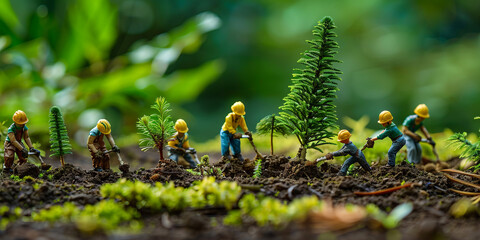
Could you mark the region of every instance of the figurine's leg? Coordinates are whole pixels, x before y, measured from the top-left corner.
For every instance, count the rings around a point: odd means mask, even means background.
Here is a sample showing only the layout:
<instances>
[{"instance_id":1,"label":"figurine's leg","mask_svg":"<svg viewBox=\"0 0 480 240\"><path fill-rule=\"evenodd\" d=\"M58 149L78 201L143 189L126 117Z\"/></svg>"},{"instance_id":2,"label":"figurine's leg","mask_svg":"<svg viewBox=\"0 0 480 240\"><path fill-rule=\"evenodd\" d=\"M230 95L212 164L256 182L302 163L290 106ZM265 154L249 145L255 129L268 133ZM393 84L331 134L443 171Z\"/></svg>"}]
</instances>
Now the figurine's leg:
<instances>
[{"instance_id":1,"label":"figurine's leg","mask_svg":"<svg viewBox=\"0 0 480 240\"><path fill-rule=\"evenodd\" d=\"M97 169L101 167L99 165L100 161L98 158L97 159L94 153L89 149L91 155L92 161L92 165L94 169Z\"/></svg>"},{"instance_id":2,"label":"figurine's leg","mask_svg":"<svg viewBox=\"0 0 480 240\"><path fill-rule=\"evenodd\" d=\"M421 157L421 148L419 142L418 142L409 136L407 136L405 135L404 137L406 141L407 151L407 159L410 163L414 163L416 164L420 163Z\"/></svg>"},{"instance_id":3,"label":"figurine's leg","mask_svg":"<svg viewBox=\"0 0 480 240\"><path fill-rule=\"evenodd\" d=\"M418 143L417 141L416 146L417 154L416 159L418 159L417 163L416 161L415 163L419 164L421 162L422 156L422 149L419 141Z\"/></svg>"},{"instance_id":4,"label":"figurine's leg","mask_svg":"<svg viewBox=\"0 0 480 240\"><path fill-rule=\"evenodd\" d=\"M6 141L5 143L4 152L4 170L11 170L14 160L15 149L16 149L14 145L9 142Z\"/></svg>"},{"instance_id":5,"label":"figurine's leg","mask_svg":"<svg viewBox=\"0 0 480 240\"><path fill-rule=\"evenodd\" d=\"M349 157L343 164L340 170L341 175L345 176L348 170L348 169L355 161L354 157Z\"/></svg>"},{"instance_id":6,"label":"figurine's leg","mask_svg":"<svg viewBox=\"0 0 480 240\"><path fill-rule=\"evenodd\" d=\"M401 135L398 139L392 142L392 146L390 148L388 152L388 165L392 167L396 166L395 165L395 161L396 155L400 150L406 143L406 141L404 137L402 136Z\"/></svg>"},{"instance_id":7,"label":"figurine's leg","mask_svg":"<svg viewBox=\"0 0 480 240\"><path fill-rule=\"evenodd\" d=\"M109 170L110 168L110 156L109 154L105 154L103 160L103 169L105 170Z\"/></svg>"},{"instance_id":8,"label":"figurine's leg","mask_svg":"<svg viewBox=\"0 0 480 240\"><path fill-rule=\"evenodd\" d=\"M15 151L17 155L18 159L18 164L21 165L27 162L27 160L24 156L23 158L23 154L22 151L17 149L16 147L15 150ZM21 144L22 146L24 145L22 144Z\"/></svg>"},{"instance_id":9,"label":"figurine's leg","mask_svg":"<svg viewBox=\"0 0 480 240\"><path fill-rule=\"evenodd\" d=\"M229 150L230 140L228 131L222 131L220 132L221 146L221 150L222 156L228 156L229 154Z\"/></svg>"},{"instance_id":10,"label":"figurine's leg","mask_svg":"<svg viewBox=\"0 0 480 240\"><path fill-rule=\"evenodd\" d=\"M366 160L366 159L363 153L361 152L360 151L358 159L357 157L356 159L357 161L360 165L365 171L371 171L371 168Z\"/></svg>"},{"instance_id":11,"label":"figurine's leg","mask_svg":"<svg viewBox=\"0 0 480 240\"><path fill-rule=\"evenodd\" d=\"M178 155L174 153L173 153L169 155L169 158L173 161L177 163L178 163Z\"/></svg>"},{"instance_id":12,"label":"figurine's leg","mask_svg":"<svg viewBox=\"0 0 480 240\"><path fill-rule=\"evenodd\" d=\"M104 170L106 170L110 169L110 158L109 154L103 154L103 157L100 159L99 166L100 167ZM106 146L104 145L97 145L99 146L95 146L98 150L102 152L106 152L107 150Z\"/></svg>"},{"instance_id":13,"label":"figurine's leg","mask_svg":"<svg viewBox=\"0 0 480 240\"><path fill-rule=\"evenodd\" d=\"M237 156L241 154L240 141L240 139L235 139L232 137L231 145L232 147L234 156Z\"/></svg>"},{"instance_id":14,"label":"figurine's leg","mask_svg":"<svg viewBox=\"0 0 480 240\"><path fill-rule=\"evenodd\" d=\"M196 164L197 165L195 161L193 159L191 155L187 153L188 154L186 154L183 156L185 160L189 163L191 168L196 168Z\"/></svg>"}]
</instances>

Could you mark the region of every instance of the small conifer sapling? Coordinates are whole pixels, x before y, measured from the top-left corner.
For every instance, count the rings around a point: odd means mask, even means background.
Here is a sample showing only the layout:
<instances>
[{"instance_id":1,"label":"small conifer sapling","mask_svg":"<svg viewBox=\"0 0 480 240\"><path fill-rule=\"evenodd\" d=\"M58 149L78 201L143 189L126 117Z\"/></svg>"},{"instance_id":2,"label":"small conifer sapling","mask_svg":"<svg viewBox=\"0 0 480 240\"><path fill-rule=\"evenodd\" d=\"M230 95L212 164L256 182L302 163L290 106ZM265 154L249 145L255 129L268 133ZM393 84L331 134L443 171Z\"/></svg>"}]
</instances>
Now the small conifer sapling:
<instances>
[{"instance_id":1,"label":"small conifer sapling","mask_svg":"<svg viewBox=\"0 0 480 240\"><path fill-rule=\"evenodd\" d=\"M61 111L57 106L54 106L50 108L49 121L50 145L51 143L50 151L52 152L51 156L59 156L62 166L66 165L65 164L64 159L64 155L72 153L72 147L70 143L67 130Z\"/></svg>"},{"instance_id":2,"label":"small conifer sapling","mask_svg":"<svg viewBox=\"0 0 480 240\"><path fill-rule=\"evenodd\" d=\"M274 114L272 114L267 116L260 120L261 121L257 124L256 129L258 133L263 135L270 134L271 154L272 156L274 151L273 146L273 140L274 136L279 135L283 135L283 136L291 134L291 131L282 119Z\"/></svg>"},{"instance_id":3,"label":"small conifer sapling","mask_svg":"<svg viewBox=\"0 0 480 240\"><path fill-rule=\"evenodd\" d=\"M336 97L336 92L338 91L337 84L341 79L337 76L342 73L332 65L341 61L334 59L335 51L338 46L334 39L337 35L333 32L335 25L330 17L324 17L318 24L313 31L314 39L306 42L310 44L310 49L305 51L298 62L304 65L304 69L294 69L292 81L293 85L290 86L290 92L284 99L284 104L280 108L281 110L280 115L285 121L290 130L296 135L301 145L297 155L300 160L305 160L307 150L312 148L321 151L319 146L327 144L326 140L336 135L329 130L336 127L336 118L335 106L333 102Z\"/></svg>"},{"instance_id":4,"label":"small conifer sapling","mask_svg":"<svg viewBox=\"0 0 480 240\"><path fill-rule=\"evenodd\" d=\"M465 132L461 133L456 133L448 138L448 142L449 141L451 145L455 145L458 149L462 150L462 152L460 156L460 158L464 158L474 163L476 165L472 167L475 169L473 170L478 171L480 168L480 141L473 143L467 139L467 134L468 133ZM475 117L476 120L480 120L480 117Z\"/></svg>"},{"instance_id":5,"label":"small conifer sapling","mask_svg":"<svg viewBox=\"0 0 480 240\"><path fill-rule=\"evenodd\" d=\"M145 115L138 120L137 125L138 133L141 135L140 144L142 151L146 151L150 149L154 148L158 149L160 156L160 161L164 161L163 151L168 139L175 133L174 123L170 114L171 110L169 104L164 97L159 97L151 107L159 112L148 116Z\"/></svg>"}]
</instances>

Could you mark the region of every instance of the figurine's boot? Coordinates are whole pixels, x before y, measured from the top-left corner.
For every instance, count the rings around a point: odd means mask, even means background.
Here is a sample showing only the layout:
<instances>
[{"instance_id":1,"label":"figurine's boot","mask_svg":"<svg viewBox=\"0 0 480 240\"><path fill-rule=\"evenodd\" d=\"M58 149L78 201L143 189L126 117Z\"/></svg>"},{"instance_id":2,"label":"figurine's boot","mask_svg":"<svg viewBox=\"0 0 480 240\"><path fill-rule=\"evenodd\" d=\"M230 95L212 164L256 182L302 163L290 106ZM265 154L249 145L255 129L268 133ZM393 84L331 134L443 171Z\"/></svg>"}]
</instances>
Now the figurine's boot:
<instances>
[{"instance_id":1,"label":"figurine's boot","mask_svg":"<svg viewBox=\"0 0 480 240\"><path fill-rule=\"evenodd\" d=\"M236 153L233 157L237 159L241 162L245 161L244 160L243 156L239 153L237 155Z\"/></svg>"},{"instance_id":2,"label":"figurine's boot","mask_svg":"<svg viewBox=\"0 0 480 240\"><path fill-rule=\"evenodd\" d=\"M337 176L346 176L346 173L345 173L341 171L340 170L337 174Z\"/></svg>"},{"instance_id":3,"label":"figurine's boot","mask_svg":"<svg viewBox=\"0 0 480 240\"><path fill-rule=\"evenodd\" d=\"M231 159L231 158L230 154L227 154L222 156L223 160L228 161L232 160Z\"/></svg>"}]
</instances>

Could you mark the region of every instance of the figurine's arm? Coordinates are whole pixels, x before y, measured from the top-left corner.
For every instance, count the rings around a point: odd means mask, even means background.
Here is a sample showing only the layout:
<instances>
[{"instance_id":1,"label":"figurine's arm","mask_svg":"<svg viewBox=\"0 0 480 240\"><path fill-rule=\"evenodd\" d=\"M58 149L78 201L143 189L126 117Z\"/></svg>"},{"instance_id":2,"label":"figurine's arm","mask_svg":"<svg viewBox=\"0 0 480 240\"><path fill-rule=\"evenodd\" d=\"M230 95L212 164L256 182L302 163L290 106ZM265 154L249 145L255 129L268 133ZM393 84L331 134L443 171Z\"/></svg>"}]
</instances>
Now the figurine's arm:
<instances>
[{"instance_id":1,"label":"figurine's arm","mask_svg":"<svg viewBox=\"0 0 480 240\"><path fill-rule=\"evenodd\" d=\"M98 151L94 145L94 142L96 137L91 135L89 135L87 142L87 144L88 148L92 150L93 153L97 153Z\"/></svg>"},{"instance_id":2,"label":"figurine's arm","mask_svg":"<svg viewBox=\"0 0 480 240\"><path fill-rule=\"evenodd\" d=\"M25 130L24 133L24 140L27 145L31 150L33 147L31 140L28 133L28 130Z\"/></svg>"},{"instance_id":3,"label":"figurine's arm","mask_svg":"<svg viewBox=\"0 0 480 240\"><path fill-rule=\"evenodd\" d=\"M16 140L15 135L14 133L8 133L8 138L9 136L10 141L17 149L22 150L24 147Z\"/></svg>"},{"instance_id":4,"label":"figurine's arm","mask_svg":"<svg viewBox=\"0 0 480 240\"><path fill-rule=\"evenodd\" d=\"M427 139L431 139L431 136L428 131L423 125L420 129L421 129L421 130L424 134Z\"/></svg>"},{"instance_id":5,"label":"figurine's arm","mask_svg":"<svg viewBox=\"0 0 480 240\"><path fill-rule=\"evenodd\" d=\"M421 137L417 134L416 134L408 129L406 126L403 126L402 128L402 132L406 135L418 141L422 140L421 139Z\"/></svg>"},{"instance_id":6,"label":"figurine's arm","mask_svg":"<svg viewBox=\"0 0 480 240\"><path fill-rule=\"evenodd\" d=\"M177 142L175 138L173 138L168 141L168 146L174 149L178 149L176 145Z\"/></svg>"},{"instance_id":7,"label":"figurine's arm","mask_svg":"<svg viewBox=\"0 0 480 240\"><path fill-rule=\"evenodd\" d=\"M247 124L246 126L246 122L243 116L241 119L240 125L242 129L244 132L245 133L249 132L248 129Z\"/></svg>"},{"instance_id":8,"label":"figurine's arm","mask_svg":"<svg viewBox=\"0 0 480 240\"><path fill-rule=\"evenodd\" d=\"M185 149L186 149L190 148L189 141L188 139L184 142L183 147Z\"/></svg>"},{"instance_id":9,"label":"figurine's arm","mask_svg":"<svg viewBox=\"0 0 480 240\"><path fill-rule=\"evenodd\" d=\"M107 134L106 136L112 148L117 145L115 143L113 137L111 134Z\"/></svg>"}]
</instances>

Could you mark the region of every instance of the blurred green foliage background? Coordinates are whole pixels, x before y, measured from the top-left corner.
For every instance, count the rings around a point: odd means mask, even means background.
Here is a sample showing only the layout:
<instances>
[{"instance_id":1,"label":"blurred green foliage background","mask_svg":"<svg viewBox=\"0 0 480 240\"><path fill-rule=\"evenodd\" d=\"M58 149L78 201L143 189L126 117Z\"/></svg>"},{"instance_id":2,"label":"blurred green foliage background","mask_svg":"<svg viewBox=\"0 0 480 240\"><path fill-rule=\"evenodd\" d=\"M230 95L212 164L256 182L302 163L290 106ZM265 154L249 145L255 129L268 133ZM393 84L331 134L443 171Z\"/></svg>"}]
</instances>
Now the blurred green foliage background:
<instances>
[{"instance_id":1,"label":"blurred green foliage background","mask_svg":"<svg viewBox=\"0 0 480 240\"><path fill-rule=\"evenodd\" d=\"M357 120L365 115L374 120L383 109L391 110L398 125L421 103L428 104L432 117L424 123L432 133L448 128L458 131L476 131L478 127L472 118L477 115L480 101L480 1L462 0L408 0L402 1L358 0L246 0L240 1L216 0L0 0L0 119L9 125L16 109L27 111L33 141L48 142L48 110L53 104L61 107L71 136L78 145L84 145L89 131L99 118L106 118L112 123L114 135L121 145L137 144L135 123L138 118L153 111L150 106L158 96L165 96L172 105L174 118L183 118L188 122L192 139L202 141L214 138L218 133L231 104L239 99L245 103L247 124L252 131L260 118L277 111L287 93L293 68L300 67L296 62L307 47L305 41L312 38L311 32L316 22L327 15L333 18L337 26L338 41L341 47L337 56L344 63L337 65L343 72L337 103L339 120L347 116ZM382 127L371 120L368 127L376 130ZM348 127L339 121L340 127Z\"/></svg>"}]
</instances>

